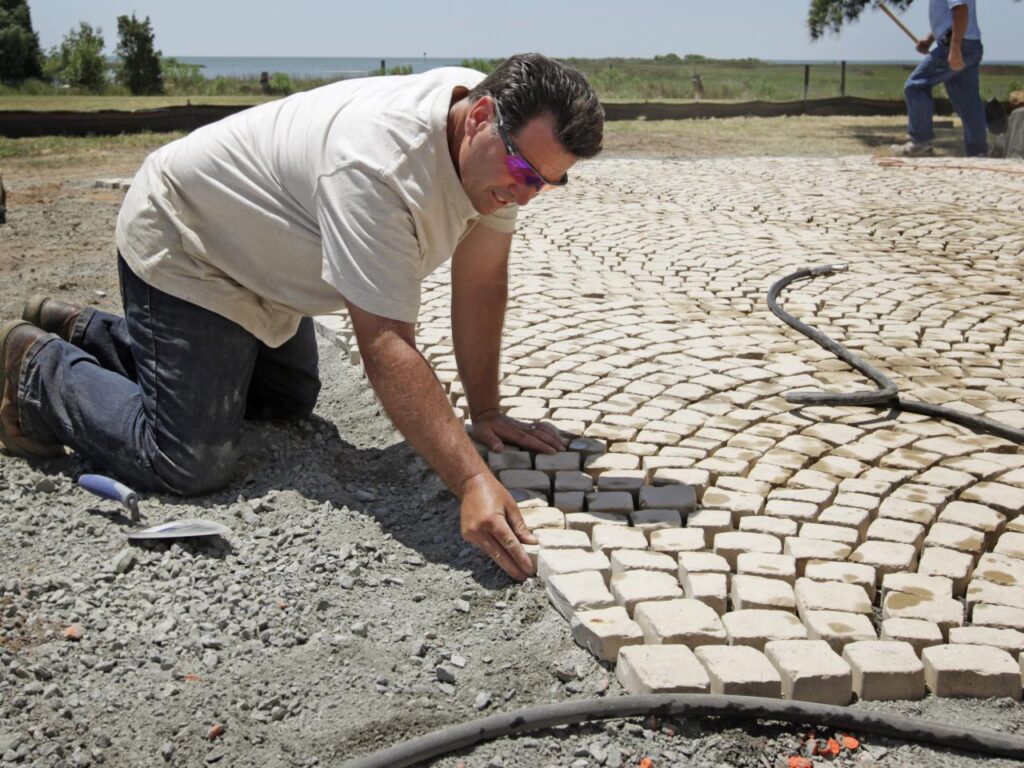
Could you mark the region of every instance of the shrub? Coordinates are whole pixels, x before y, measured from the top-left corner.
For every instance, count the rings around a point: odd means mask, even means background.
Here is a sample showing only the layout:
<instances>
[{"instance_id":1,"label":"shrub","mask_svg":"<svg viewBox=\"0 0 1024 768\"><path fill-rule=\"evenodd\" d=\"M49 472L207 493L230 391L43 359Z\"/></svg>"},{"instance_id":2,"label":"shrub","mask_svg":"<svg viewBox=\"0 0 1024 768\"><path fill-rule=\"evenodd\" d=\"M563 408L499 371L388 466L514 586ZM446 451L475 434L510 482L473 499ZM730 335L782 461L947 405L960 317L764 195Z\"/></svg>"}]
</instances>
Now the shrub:
<instances>
[{"instance_id":1,"label":"shrub","mask_svg":"<svg viewBox=\"0 0 1024 768\"><path fill-rule=\"evenodd\" d=\"M171 57L160 59L160 65L165 89L170 93L197 93L203 90L205 83L205 79L201 73L203 65L183 63Z\"/></svg>"},{"instance_id":2,"label":"shrub","mask_svg":"<svg viewBox=\"0 0 1024 768\"><path fill-rule=\"evenodd\" d=\"M461 66L466 68L475 69L486 74L492 72L502 60L498 59L467 58L462 60Z\"/></svg>"},{"instance_id":3,"label":"shrub","mask_svg":"<svg viewBox=\"0 0 1024 768\"><path fill-rule=\"evenodd\" d=\"M52 50L44 66L45 73L48 78L61 84L93 93L102 93L107 82L107 72L108 64L103 54L104 40L100 27L95 29L86 22L79 22L78 30L72 29L66 34L60 45Z\"/></svg>"},{"instance_id":4,"label":"shrub","mask_svg":"<svg viewBox=\"0 0 1024 768\"><path fill-rule=\"evenodd\" d=\"M291 94L295 89L291 77L285 73L273 73L270 79L269 88L271 93L285 95Z\"/></svg>"}]
</instances>

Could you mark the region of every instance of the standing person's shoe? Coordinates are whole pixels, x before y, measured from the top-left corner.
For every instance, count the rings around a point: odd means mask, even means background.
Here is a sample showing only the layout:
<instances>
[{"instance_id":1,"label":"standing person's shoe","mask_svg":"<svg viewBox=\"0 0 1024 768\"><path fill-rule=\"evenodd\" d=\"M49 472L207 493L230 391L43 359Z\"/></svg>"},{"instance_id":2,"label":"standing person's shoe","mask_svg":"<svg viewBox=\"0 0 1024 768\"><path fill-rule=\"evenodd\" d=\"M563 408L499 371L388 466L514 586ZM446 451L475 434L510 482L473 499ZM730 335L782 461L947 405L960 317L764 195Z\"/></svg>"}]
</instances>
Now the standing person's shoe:
<instances>
[{"instance_id":1,"label":"standing person's shoe","mask_svg":"<svg viewBox=\"0 0 1024 768\"><path fill-rule=\"evenodd\" d=\"M909 141L905 143L892 146L892 155L899 157L912 157L929 156L934 154L934 149L931 142L917 142Z\"/></svg>"},{"instance_id":2,"label":"standing person's shoe","mask_svg":"<svg viewBox=\"0 0 1024 768\"><path fill-rule=\"evenodd\" d=\"M73 329L84 307L58 300L37 293L28 299L23 310L22 319L47 332L54 333L65 341L70 342Z\"/></svg>"},{"instance_id":3,"label":"standing person's shoe","mask_svg":"<svg viewBox=\"0 0 1024 768\"><path fill-rule=\"evenodd\" d=\"M25 321L11 321L0 328L0 441L13 455L26 458L51 458L64 455L64 448L58 444L40 442L25 435L21 427L18 411L18 393L22 366L26 353L39 339L47 337L47 333Z\"/></svg>"}]
</instances>

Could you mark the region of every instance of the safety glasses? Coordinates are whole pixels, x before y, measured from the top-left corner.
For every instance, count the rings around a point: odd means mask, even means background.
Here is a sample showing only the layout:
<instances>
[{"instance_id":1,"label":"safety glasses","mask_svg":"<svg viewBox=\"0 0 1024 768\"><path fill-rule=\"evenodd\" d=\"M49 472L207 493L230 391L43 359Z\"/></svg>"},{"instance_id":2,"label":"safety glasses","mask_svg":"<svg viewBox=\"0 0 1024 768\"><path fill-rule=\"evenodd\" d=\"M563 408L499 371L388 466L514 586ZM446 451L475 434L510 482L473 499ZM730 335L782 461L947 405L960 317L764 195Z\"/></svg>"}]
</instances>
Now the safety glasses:
<instances>
[{"instance_id":1,"label":"safety glasses","mask_svg":"<svg viewBox=\"0 0 1024 768\"><path fill-rule=\"evenodd\" d=\"M550 188L563 186L568 183L568 174L564 174L558 181L551 181L545 178L519 151L512 142L498 106L497 100L492 97L495 111L497 131L504 144L506 152L506 166L510 173L517 183L531 188L538 192L544 191Z\"/></svg>"}]
</instances>

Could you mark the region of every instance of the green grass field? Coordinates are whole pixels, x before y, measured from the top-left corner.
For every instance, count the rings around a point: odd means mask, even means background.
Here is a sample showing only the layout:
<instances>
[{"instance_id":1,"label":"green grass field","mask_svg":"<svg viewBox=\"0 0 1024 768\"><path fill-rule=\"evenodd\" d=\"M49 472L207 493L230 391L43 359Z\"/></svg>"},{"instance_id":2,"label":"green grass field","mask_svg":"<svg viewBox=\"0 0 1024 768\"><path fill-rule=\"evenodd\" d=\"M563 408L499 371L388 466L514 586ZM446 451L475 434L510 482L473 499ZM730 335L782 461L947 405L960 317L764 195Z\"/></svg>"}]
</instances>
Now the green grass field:
<instances>
[{"instance_id":1,"label":"green grass field","mask_svg":"<svg viewBox=\"0 0 1024 768\"><path fill-rule=\"evenodd\" d=\"M671 54L657 59L568 59L588 77L601 99L610 102L635 101L690 101L694 99L693 74L699 73L703 83L705 99L719 101L789 101L803 99L804 65L775 64L757 60L712 60L701 57L680 58ZM250 105L277 98L259 93L259 85L255 80L219 78L188 87L172 84L174 95L150 97L115 95L82 95L68 89L61 90L35 83L34 87L22 89L0 88L0 110L57 110L88 111L108 109L137 110L187 104ZM846 94L865 98L898 100L902 98L902 86L912 68L908 65L882 65L849 63L846 72ZM983 99L1006 99L1011 90L1024 89L1024 66L982 65L981 78ZM837 62L811 65L808 96L813 99L838 96L840 92L840 66ZM315 87L320 82L296 80L288 83L296 89ZM472 60L482 69L494 65L496 61Z\"/></svg>"},{"instance_id":2,"label":"green grass field","mask_svg":"<svg viewBox=\"0 0 1024 768\"><path fill-rule=\"evenodd\" d=\"M804 65L775 64L753 60L667 60L663 56L660 60L638 59L572 59L568 60L586 75L602 99L608 101L651 100L690 100L694 98L693 75L698 72L703 83L705 98L709 100L742 100L789 101L803 99ZM903 84L913 67L909 65L883 65L847 63L845 95L876 99L902 99ZM1009 91L1024 88L1024 66L983 65L981 75L982 95L985 100L993 98L1006 99ZM811 64L808 96L813 99L840 96L841 67L839 63Z\"/></svg>"}]
</instances>

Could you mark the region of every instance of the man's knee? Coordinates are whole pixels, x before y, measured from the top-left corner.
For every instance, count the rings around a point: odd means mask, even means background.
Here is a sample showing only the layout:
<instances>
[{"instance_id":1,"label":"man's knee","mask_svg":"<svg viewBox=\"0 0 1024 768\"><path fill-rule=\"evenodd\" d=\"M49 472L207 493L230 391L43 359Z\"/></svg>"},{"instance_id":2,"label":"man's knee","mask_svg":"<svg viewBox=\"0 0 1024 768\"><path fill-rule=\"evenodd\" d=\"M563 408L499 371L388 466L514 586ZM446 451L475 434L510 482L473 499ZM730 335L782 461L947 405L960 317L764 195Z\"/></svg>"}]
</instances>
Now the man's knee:
<instances>
[{"instance_id":1,"label":"man's knee","mask_svg":"<svg viewBox=\"0 0 1024 768\"><path fill-rule=\"evenodd\" d=\"M153 461L154 474L163 491L183 496L194 496L212 492L221 489L229 484L233 476L238 460L239 453L233 442L210 445L187 446L173 456L161 452Z\"/></svg>"}]
</instances>

